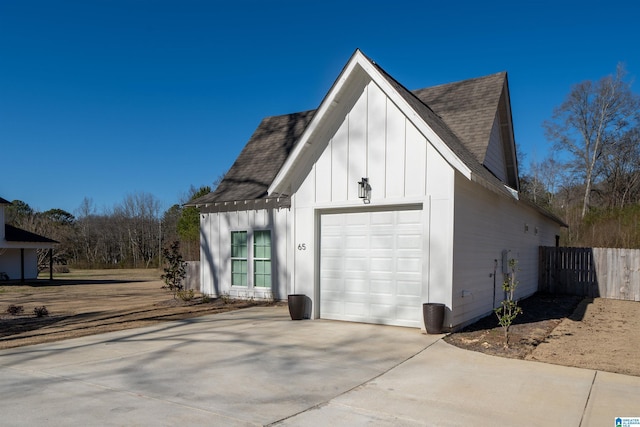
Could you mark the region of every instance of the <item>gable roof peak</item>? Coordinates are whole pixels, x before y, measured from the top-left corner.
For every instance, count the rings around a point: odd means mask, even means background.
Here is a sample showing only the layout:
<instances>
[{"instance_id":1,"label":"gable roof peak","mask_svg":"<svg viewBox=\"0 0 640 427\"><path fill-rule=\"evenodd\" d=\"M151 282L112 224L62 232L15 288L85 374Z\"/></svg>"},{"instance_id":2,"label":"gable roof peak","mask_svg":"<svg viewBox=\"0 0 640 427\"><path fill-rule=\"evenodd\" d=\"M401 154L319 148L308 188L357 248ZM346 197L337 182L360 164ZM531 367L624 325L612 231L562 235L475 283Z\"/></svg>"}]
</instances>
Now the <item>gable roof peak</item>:
<instances>
[{"instance_id":1,"label":"gable roof peak","mask_svg":"<svg viewBox=\"0 0 640 427\"><path fill-rule=\"evenodd\" d=\"M343 102L358 92L355 88L373 81L398 105L412 118L447 161L469 179L473 176L492 183L493 187L502 188L502 183L482 165L499 101L506 88L506 71L412 91L407 89L359 49L356 48L316 110L264 118L216 190L196 200L191 201L188 205L199 205L222 202L263 199L277 195L289 195L293 170L306 161L311 154L308 148L318 135L330 133L331 117L337 117L348 109L349 102ZM474 142L480 148L474 151Z\"/></svg>"},{"instance_id":2,"label":"gable roof peak","mask_svg":"<svg viewBox=\"0 0 640 427\"><path fill-rule=\"evenodd\" d=\"M456 135L471 152L479 163L483 164L485 159L492 130L500 101L507 87L507 73L503 71L497 73L455 82L419 89L413 92L418 98L438 114Z\"/></svg>"}]
</instances>

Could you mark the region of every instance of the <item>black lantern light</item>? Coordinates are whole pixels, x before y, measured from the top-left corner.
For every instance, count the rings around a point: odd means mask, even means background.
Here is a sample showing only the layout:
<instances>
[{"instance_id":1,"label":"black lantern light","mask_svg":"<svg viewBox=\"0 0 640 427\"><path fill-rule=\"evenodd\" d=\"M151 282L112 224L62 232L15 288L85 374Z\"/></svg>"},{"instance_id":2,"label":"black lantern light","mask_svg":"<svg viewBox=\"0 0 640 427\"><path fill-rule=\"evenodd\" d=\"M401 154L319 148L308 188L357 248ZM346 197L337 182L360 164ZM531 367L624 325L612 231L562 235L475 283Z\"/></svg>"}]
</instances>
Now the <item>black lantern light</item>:
<instances>
[{"instance_id":1,"label":"black lantern light","mask_svg":"<svg viewBox=\"0 0 640 427\"><path fill-rule=\"evenodd\" d=\"M363 177L361 181L358 182L359 188L358 193L358 197L364 200L362 201L366 204L370 202L370 194L371 188L369 184L368 178Z\"/></svg>"}]
</instances>

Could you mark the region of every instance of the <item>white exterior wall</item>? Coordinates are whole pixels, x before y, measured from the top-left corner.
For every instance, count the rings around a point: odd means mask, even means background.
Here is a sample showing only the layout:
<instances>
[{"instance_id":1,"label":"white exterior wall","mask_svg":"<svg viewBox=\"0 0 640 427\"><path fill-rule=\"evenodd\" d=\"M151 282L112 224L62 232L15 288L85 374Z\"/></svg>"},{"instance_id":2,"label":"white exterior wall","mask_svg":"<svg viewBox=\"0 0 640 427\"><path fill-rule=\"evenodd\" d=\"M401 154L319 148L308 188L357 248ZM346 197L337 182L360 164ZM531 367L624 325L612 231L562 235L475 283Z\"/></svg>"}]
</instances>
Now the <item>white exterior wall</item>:
<instances>
[{"instance_id":1,"label":"white exterior wall","mask_svg":"<svg viewBox=\"0 0 640 427\"><path fill-rule=\"evenodd\" d=\"M504 182L507 182L507 174L505 166L505 156L502 138L501 124L499 118L499 114L496 113L490 136L490 140L488 146L484 161L484 165L497 177Z\"/></svg>"},{"instance_id":2,"label":"white exterior wall","mask_svg":"<svg viewBox=\"0 0 640 427\"><path fill-rule=\"evenodd\" d=\"M335 132L324 141L314 141L315 153L312 164L308 165L307 174L299 177L293 186L292 209L294 213L292 250L294 254L293 292L307 294L313 301L313 317L319 317L319 270L319 218L322 213L338 210L355 211L363 209L377 209L419 204L423 206L424 253L422 270L429 273L424 275L422 297L424 302L443 302L451 307L451 294L453 255L453 205L454 173L452 168L410 121L374 82L368 82L353 101L353 106ZM358 182L364 177L368 177L371 188L371 203L365 204L358 197Z\"/></svg>"},{"instance_id":3,"label":"white exterior wall","mask_svg":"<svg viewBox=\"0 0 640 427\"><path fill-rule=\"evenodd\" d=\"M538 246L554 246L556 236L560 231L559 225L525 204L501 196L457 175L456 180L455 215L455 231L454 244L456 248L453 269L453 307L455 315L449 327L463 325L488 314L504 299L502 288L502 250L510 250L509 258L518 259L517 279L519 283L517 290L517 298L523 298L536 292L538 284ZM497 273L495 283L495 302L494 299L494 278L490 276L494 271L494 260L497 260Z\"/></svg>"},{"instance_id":4,"label":"white exterior wall","mask_svg":"<svg viewBox=\"0 0 640 427\"><path fill-rule=\"evenodd\" d=\"M291 240L289 230L290 209L283 208L211 213L200 213L201 284L203 293L213 296L228 295L232 297L247 298L284 300L290 292L290 252ZM248 272L249 286L245 287L231 286L231 231L248 231L250 245L253 230L271 230L272 260L272 288L253 287L253 262L248 263Z\"/></svg>"},{"instance_id":5,"label":"white exterior wall","mask_svg":"<svg viewBox=\"0 0 640 427\"><path fill-rule=\"evenodd\" d=\"M7 274L11 280L19 280L21 277L21 250L17 248L0 248L0 272L3 272ZM36 279L38 275L37 262L37 249L24 249L24 279Z\"/></svg>"},{"instance_id":6,"label":"white exterior wall","mask_svg":"<svg viewBox=\"0 0 640 427\"><path fill-rule=\"evenodd\" d=\"M5 222L4 205L0 205L0 245L3 240L4 240L5 236Z\"/></svg>"}]
</instances>

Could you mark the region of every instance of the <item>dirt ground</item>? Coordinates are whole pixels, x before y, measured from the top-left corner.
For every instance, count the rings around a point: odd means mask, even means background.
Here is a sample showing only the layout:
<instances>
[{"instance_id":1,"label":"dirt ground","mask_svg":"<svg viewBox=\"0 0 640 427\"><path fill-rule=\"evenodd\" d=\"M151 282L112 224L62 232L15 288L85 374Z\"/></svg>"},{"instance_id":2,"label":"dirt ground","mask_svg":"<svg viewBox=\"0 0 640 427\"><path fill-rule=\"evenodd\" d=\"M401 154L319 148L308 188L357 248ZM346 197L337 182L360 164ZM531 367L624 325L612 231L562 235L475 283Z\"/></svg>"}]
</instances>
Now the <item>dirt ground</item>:
<instances>
[{"instance_id":1,"label":"dirt ground","mask_svg":"<svg viewBox=\"0 0 640 427\"><path fill-rule=\"evenodd\" d=\"M499 356L544 362L549 363L640 376L640 358L637 353L640 343L640 302L614 300L598 298L594 299L589 298L583 299L577 297L537 294L519 303L524 312L517 317L510 330L510 345L508 349L504 348L504 330L499 326L495 315L488 316L458 332L451 334L444 339L448 342L462 348Z\"/></svg>"},{"instance_id":2,"label":"dirt ground","mask_svg":"<svg viewBox=\"0 0 640 427\"><path fill-rule=\"evenodd\" d=\"M615 300L598 298L593 300L589 298L582 301L572 316L563 320L539 346L526 358L555 364L559 358L563 365L594 369L631 375L640 376L640 357L638 353L640 346L640 302Z\"/></svg>"},{"instance_id":3,"label":"dirt ground","mask_svg":"<svg viewBox=\"0 0 640 427\"><path fill-rule=\"evenodd\" d=\"M81 336L146 326L170 320L176 320L227 311L258 304L254 302L213 299L207 301L199 295L189 302L174 299L172 293L162 288L161 271L153 269L123 269L119 270L84 270L54 276L54 281L41 280L25 284L0 282L0 349L61 340ZM23 306L23 312L19 315L12 315L7 312L10 305ZM34 309L45 305L49 316L36 317Z\"/></svg>"},{"instance_id":4,"label":"dirt ground","mask_svg":"<svg viewBox=\"0 0 640 427\"><path fill-rule=\"evenodd\" d=\"M25 284L0 282L0 349L55 341L87 335L138 327L236 309L258 304L254 302L214 300L206 301L199 295L190 302L174 300L172 294L163 288L159 270L81 270L55 276L53 282L42 280ZM640 344L640 302L599 299L583 299L576 297L538 294L520 302L524 314L519 315L510 330L510 347L504 350L504 333L493 314L461 330L445 337L445 341L462 348L499 356L545 362L640 376L640 357L636 354ZM23 313L16 316L6 312L10 305L23 306ZM48 316L35 317L34 307L47 307Z\"/></svg>"}]
</instances>

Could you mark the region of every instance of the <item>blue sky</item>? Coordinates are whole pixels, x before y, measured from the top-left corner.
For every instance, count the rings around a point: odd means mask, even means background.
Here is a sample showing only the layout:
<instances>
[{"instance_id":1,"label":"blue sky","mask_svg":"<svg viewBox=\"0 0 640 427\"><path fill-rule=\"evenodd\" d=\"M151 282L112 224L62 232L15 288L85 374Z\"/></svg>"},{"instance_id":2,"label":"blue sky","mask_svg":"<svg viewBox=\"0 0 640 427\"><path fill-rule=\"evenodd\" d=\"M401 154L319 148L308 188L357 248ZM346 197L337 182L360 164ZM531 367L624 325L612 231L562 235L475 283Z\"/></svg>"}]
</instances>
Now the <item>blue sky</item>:
<instances>
[{"instance_id":1,"label":"blue sky","mask_svg":"<svg viewBox=\"0 0 640 427\"><path fill-rule=\"evenodd\" d=\"M410 90L504 71L508 71L516 140L528 158L542 160L549 151L541 124L563 100L572 84L614 73L617 62L624 62L631 76L640 75L640 6L630 1L446 2L418 1L240 1L62 0L56 1L0 0L0 171L0 198L23 200L37 210L60 208L74 213L86 196L99 210L112 208L130 194L145 192L156 196L165 210L185 196L190 186L209 185L228 169L263 117L316 108L355 49L359 48Z\"/></svg>"}]
</instances>

